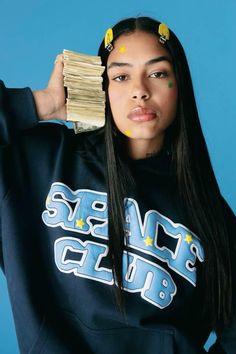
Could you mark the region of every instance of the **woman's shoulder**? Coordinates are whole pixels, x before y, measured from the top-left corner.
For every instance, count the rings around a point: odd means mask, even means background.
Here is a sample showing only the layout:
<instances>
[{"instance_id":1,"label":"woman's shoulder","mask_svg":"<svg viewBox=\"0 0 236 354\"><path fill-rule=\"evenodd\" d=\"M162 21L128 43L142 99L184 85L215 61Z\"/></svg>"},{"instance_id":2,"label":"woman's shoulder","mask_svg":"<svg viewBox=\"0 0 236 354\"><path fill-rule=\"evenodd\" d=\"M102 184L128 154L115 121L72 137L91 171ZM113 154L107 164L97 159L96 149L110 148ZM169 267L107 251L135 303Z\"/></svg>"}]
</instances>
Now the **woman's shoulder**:
<instances>
[{"instance_id":1,"label":"woman's shoulder","mask_svg":"<svg viewBox=\"0 0 236 354\"><path fill-rule=\"evenodd\" d=\"M35 126L22 132L20 138L25 139L44 139L44 141L53 139L57 138L62 139L68 139L72 144L76 141L85 142L89 143L93 145L100 141L104 140L103 129L99 129L95 131L90 131L76 134L73 128L63 121L52 121L46 122L42 121Z\"/></svg>"},{"instance_id":2,"label":"woman's shoulder","mask_svg":"<svg viewBox=\"0 0 236 354\"><path fill-rule=\"evenodd\" d=\"M44 148L44 147L57 150L62 145L65 149L76 152L87 151L93 152L102 150L104 146L104 129L102 128L94 131L90 131L77 134L75 134L74 129L69 126L64 122L60 123L54 122L41 122L36 126L32 128L25 130L18 138L15 142L14 146L23 145L28 148L35 146Z\"/></svg>"}]
</instances>

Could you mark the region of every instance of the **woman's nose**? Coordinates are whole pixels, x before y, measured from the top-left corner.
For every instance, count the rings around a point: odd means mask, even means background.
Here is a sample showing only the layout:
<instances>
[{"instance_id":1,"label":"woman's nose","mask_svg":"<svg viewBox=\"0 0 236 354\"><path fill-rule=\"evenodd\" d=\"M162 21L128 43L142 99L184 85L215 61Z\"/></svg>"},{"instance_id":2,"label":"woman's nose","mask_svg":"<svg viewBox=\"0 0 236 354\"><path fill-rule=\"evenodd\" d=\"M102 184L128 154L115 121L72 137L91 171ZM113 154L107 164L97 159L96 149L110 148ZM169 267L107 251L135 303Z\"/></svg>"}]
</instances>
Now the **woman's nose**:
<instances>
[{"instance_id":1,"label":"woman's nose","mask_svg":"<svg viewBox=\"0 0 236 354\"><path fill-rule=\"evenodd\" d=\"M146 85L141 81L140 82L136 82L133 87L131 96L133 100L145 100L149 99L150 95L150 93Z\"/></svg>"}]
</instances>

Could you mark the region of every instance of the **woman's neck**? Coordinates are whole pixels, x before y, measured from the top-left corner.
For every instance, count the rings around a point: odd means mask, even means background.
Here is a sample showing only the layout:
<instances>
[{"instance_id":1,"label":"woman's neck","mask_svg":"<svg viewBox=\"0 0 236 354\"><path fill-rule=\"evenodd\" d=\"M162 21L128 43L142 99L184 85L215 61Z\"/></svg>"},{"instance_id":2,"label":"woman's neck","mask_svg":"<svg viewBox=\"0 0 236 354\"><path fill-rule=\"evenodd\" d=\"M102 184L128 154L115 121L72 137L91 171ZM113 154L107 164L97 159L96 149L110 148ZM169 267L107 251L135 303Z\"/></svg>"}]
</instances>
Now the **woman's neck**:
<instances>
[{"instance_id":1,"label":"woman's neck","mask_svg":"<svg viewBox=\"0 0 236 354\"><path fill-rule=\"evenodd\" d=\"M128 151L129 156L133 159L141 159L150 157L156 154L162 149L164 137L161 139L150 140L146 139L129 139L127 143Z\"/></svg>"}]
</instances>

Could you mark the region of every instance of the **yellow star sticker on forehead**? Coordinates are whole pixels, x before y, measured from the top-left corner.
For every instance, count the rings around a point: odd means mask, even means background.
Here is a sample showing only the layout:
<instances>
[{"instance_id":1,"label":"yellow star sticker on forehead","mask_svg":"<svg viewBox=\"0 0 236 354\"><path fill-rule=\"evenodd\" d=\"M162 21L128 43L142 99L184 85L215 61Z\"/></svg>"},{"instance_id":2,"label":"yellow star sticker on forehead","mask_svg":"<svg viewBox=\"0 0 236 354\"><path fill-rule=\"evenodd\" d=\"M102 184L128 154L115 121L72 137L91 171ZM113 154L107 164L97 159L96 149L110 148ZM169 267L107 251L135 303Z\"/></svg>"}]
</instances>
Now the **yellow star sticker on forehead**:
<instances>
[{"instance_id":1,"label":"yellow star sticker on forehead","mask_svg":"<svg viewBox=\"0 0 236 354\"><path fill-rule=\"evenodd\" d=\"M192 236L187 234L184 240L186 242L189 244L193 241L193 240Z\"/></svg>"},{"instance_id":2,"label":"yellow star sticker on forehead","mask_svg":"<svg viewBox=\"0 0 236 354\"><path fill-rule=\"evenodd\" d=\"M119 48L119 53L121 53L122 54L126 52L126 48L123 46Z\"/></svg>"},{"instance_id":3,"label":"yellow star sticker on forehead","mask_svg":"<svg viewBox=\"0 0 236 354\"><path fill-rule=\"evenodd\" d=\"M148 248L148 246L152 246L153 244L153 239L149 237L151 236L147 236L145 240L144 241L145 244Z\"/></svg>"},{"instance_id":4,"label":"yellow star sticker on forehead","mask_svg":"<svg viewBox=\"0 0 236 354\"><path fill-rule=\"evenodd\" d=\"M82 218L78 220L77 218L76 223L76 227L80 228L81 229L82 229L85 223Z\"/></svg>"}]
</instances>

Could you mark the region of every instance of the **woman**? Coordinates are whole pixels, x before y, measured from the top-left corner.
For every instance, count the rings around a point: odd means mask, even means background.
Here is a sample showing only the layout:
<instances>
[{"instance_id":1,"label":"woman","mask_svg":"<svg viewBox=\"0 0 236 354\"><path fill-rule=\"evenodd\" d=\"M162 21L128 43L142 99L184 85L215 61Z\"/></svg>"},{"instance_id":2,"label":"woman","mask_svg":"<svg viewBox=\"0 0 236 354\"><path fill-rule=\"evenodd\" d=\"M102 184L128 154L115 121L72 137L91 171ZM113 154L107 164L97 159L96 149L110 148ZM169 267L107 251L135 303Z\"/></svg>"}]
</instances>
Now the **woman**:
<instances>
[{"instance_id":1,"label":"woman","mask_svg":"<svg viewBox=\"0 0 236 354\"><path fill-rule=\"evenodd\" d=\"M204 344L212 328L219 332L218 341L211 349L211 353L234 353L236 347L234 311L235 247L235 218L221 197L210 162L200 126L188 67L184 52L177 38L166 26L152 19L142 17L122 21L114 26L108 45L101 44L99 53L106 68L104 76L104 88L107 94L105 129L75 136L72 131L61 125L36 123L38 119L65 118L65 100L62 72L62 58L59 56L47 89L34 92L32 97L29 89L18 90L6 89L1 83L1 138L3 147L1 151L2 250L3 266L7 278L21 353L132 353L183 354L204 353Z\"/></svg>"}]
</instances>

